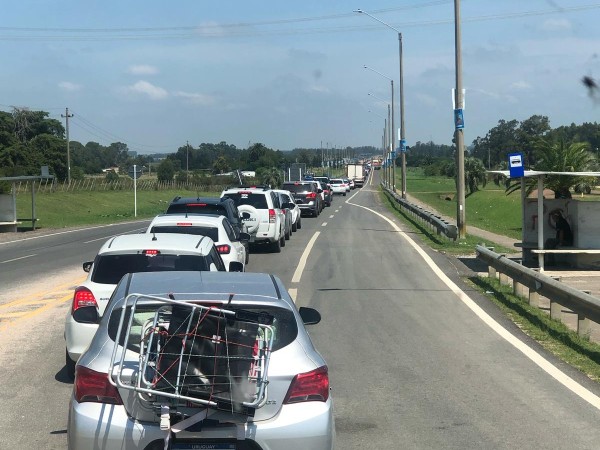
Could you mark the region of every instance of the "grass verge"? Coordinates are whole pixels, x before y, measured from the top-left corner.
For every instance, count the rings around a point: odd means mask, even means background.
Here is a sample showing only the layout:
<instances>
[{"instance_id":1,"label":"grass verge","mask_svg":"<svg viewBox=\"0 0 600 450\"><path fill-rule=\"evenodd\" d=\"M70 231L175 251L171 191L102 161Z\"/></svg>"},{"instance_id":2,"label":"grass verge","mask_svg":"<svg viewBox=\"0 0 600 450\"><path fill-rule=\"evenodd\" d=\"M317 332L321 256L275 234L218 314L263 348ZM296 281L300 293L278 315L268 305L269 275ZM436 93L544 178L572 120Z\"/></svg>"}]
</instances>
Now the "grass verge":
<instances>
[{"instance_id":1,"label":"grass verge","mask_svg":"<svg viewBox=\"0 0 600 450\"><path fill-rule=\"evenodd\" d=\"M538 342L547 350L562 360L576 368L595 381L600 381L600 345L591 342L570 329L560 321L550 318L548 313L534 306L529 305L525 299L514 295L510 286L502 285L497 279L479 278L469 278L468 283L492 300L502 311L510 319L526 334Z\"/></svg>"},{"instance_id":2,"label":"grass verge","mask_svg":"<svg viewBox=\"0 0 600 450\"><path fill-rule=\"evenodd\" d=\"M128 190L60 192L36 193L36 215L38 219L35 228L59 228L99 224L105 224L153 217L158 214L165 212L170 201L177 195L185 197L207 196L218 197L221 192L202 192L179 190L145 190L137 192L137 218L135 214L134 201L134 192ZM17 214L19 218L30 218L32 214L30 194L26 193L17 195ZM30 229L29 222L23 222L20 230Z\"/></svg>"}]
</instances>

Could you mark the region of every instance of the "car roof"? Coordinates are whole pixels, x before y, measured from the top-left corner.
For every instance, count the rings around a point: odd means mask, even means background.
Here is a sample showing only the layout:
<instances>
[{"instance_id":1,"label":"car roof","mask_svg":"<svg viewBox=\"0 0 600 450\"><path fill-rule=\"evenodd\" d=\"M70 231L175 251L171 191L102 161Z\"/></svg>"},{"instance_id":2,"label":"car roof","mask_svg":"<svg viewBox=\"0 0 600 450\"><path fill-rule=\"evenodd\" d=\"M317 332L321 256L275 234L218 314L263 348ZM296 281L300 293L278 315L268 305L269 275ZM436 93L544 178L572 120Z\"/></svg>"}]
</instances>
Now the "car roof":
<instances>
[{"instance_id":1,"label":"car roof","mask_svg":"<svg viewBox=\"0 0 600 450\"><path fill-rule=\"evenodd\" d=\"M264 273L238 272L192 272L167 271L169 272L135 273L131 274L129 280L121 280L129 283L127 295L134 293L145 295L166 296L171 296L176 300L226 300L238 304L246 303L270 305L279 304L285 304L291 309L291 302L283 284L279 278L273 275Z\"/></svg>"},{"instance_id":2,"label":"car roof","mask_svg":"<svg viewBox=\"0 0 600 450\"><path fill-rule=\"evenodd\" d=\"M126 254L150 249L155 250L177 252L187 254L208 254L214 246L214 241L208 237L173 233L142 233L138 234L129 234L116 236L109 239L100 249L99 254L114 253L121 253Z\"/></svg>"}]
</instances>

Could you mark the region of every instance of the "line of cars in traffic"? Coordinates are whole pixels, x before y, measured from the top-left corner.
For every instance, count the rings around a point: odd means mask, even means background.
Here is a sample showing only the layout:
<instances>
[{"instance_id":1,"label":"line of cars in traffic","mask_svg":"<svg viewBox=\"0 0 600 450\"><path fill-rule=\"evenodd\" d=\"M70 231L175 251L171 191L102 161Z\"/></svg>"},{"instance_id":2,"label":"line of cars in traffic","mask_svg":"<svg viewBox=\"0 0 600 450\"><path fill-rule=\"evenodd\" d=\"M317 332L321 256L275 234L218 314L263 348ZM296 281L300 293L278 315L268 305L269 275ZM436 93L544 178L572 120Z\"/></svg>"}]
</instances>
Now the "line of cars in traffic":
<instances>
[{"instance_id":1,"label":"line of cars in traffic","mask_svg":"<svg viewBox=\"0 0 600 450\"><path fill-rule=\"evenodd\" d=\"M304 182L285 183L282 190L264 186L229 187L217 198L174 198L165 213L154 218L144 233L115 236L103 244L94 260L82 264L89 277L74 290L72 305L65 321L66 372L75 382L69 407L68 444L70 449L91 448L179 449L200 448L229 449L270 449L333 448L335 432L327 366L310 341L303 326L320 322L320 314L312 308L297 308L280 280L274 275L244 273L254 246L263 246L278 254L295 232L302 228L302 218L310 215L317 216L332 199L332 188L312 179L306 183L310 191L300 193L287 188L305 186ZM217 392L238 392L240 375L231 368L240 367L240 360L229 356L244 346L252 348L249 368L242 370L245 385L263 386L253 401L217 401ZM157 390L166 377L158 374L162 359L173 358L176 375L168 384L170 392ZM175 313L183 305L190 308L189 319L198 321L184 332L174 328ZM246 336L256 322L270 329L273 335L271 347L261 353L257 349L266 345L264 332ZM202 354L192 362L182 352L197 340L204 341ZM144 349L156 345L156 359L141 364ZM181 343L181 356L165 350L177 338ZM219 323L220 315L228 317L223 323L223 330L208 328L208 323ZM206 360L214 361L215 373L206 373ZM259 376L253 376L259 359L262 363ZM195 420L198 426L177 426ZM243 325L231 329L234 319ZM156 321L154 326L147 325L152 315ZM234 336L247 344L233 342ZM156 335L155 345L147 340Z\"/></svg>"}]
</instances>

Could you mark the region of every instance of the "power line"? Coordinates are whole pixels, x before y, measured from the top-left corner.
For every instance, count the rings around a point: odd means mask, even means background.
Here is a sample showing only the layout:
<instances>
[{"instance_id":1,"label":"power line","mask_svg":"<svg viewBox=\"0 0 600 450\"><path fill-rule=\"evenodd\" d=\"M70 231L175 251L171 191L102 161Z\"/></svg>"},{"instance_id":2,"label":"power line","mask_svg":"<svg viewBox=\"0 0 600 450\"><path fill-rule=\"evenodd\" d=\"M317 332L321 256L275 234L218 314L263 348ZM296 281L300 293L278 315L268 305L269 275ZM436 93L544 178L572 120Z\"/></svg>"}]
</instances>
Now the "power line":
<instances>
[{"instance_id":1,"label":"power line","mask_svg":"<svg viewBox=\"0 0 600 450\"><path fill-rule=\"evenodd\" d=\"M332 33L343 33L361 31L381 31L380 26L344 26L265 30L259 30L252 27L264 25L287 24L329 19L340 19L354 16L354 14L340 14L336 15L263 22L185 27L102 29L61 29L41 28L37 29L0 27L0 31L11 31L78 32L103 33L118 33L129 32L137 34L91 35L0 35L0 41L35 41L39 40L50 41L117 41L158 40L190 40L256 37L278 35L298 35ZM463 22L477 22L495 20L503 20L570 12L576 12L600 8L600 3L568 7L562 9L538 10L478 16L463 19ZM440 19L398 23L390 24L397 28L408 28L434 26L452 24L454 19ZM161 31L185 31L181 33L162 34ZM422 6L430 6L448 2L431 2ZM399 9L397 8L377 11L394 11ZM231 28L225 33L221 30ZM203 33L197 33L201 28ZM148 32L151 34L138 34Z\"/></svg>"}]
</instances>

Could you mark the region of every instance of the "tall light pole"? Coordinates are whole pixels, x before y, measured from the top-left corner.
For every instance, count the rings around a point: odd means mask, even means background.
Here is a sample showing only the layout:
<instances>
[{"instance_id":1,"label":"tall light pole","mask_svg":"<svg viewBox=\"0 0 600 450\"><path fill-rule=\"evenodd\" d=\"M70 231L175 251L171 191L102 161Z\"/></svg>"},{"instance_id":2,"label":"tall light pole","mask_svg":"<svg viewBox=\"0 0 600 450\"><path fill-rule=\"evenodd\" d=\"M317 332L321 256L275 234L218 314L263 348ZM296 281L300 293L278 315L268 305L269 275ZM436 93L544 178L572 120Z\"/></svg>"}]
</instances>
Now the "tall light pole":
<instances>
[{"instance_id":1,"label":"tall light pole","mask_svg":"<svg viewBox=\"0 0 600 450\"><path fill-rule=\"evenodd\" d=\"M464 155L464 122L463 118L464 100L462 90L462 68L461 45L460 12L460 0L454 0L455 14L455 63L456 77L455 100L455 109L454 113L455 119L455 133L457 172L457 224L458 238L463 240L466 236L465 188Z\"/></svg>"},{"instance_id":2,"label":"tall light pole","mask_svg":"<svg viewBox=\"0 0 600 450\"><path fill-rule=\"evenodd\" d=\"M394 96L393 79L365 65L364 66L365 69L368 69L385 78L389 80L391 84L391 122L389 147L389 151L391 154L392 167L391 172L392 175L391 180L391 189L395 192L395 172L394 168L395 164L394 157L394 146L393 148L394 140L393 136L394 130L394 107L393 109L394 101Z\"/></svg>"},{"instance_id":3,"label":"tall light pole","mask_svg":"<svg viewBox=\"0 0 600 450\"><path fill-rule=\"evenodd\" d=\"M400 109L399 107L400 115L400 143L399 147L401 152L401 156L402 198L406 198L406 149L405 126L404 101L403 80L403 56L402 33L394 27L372 15L360 9L358 9L353 12L364 14L396 32L398 34L399 48L399 97ZM394 191L395 189L395 183L394 185Z\"/></svg>"}]
</instances>

